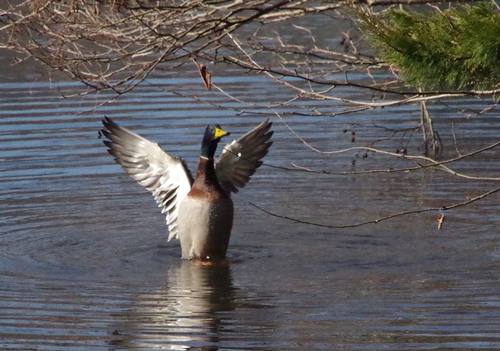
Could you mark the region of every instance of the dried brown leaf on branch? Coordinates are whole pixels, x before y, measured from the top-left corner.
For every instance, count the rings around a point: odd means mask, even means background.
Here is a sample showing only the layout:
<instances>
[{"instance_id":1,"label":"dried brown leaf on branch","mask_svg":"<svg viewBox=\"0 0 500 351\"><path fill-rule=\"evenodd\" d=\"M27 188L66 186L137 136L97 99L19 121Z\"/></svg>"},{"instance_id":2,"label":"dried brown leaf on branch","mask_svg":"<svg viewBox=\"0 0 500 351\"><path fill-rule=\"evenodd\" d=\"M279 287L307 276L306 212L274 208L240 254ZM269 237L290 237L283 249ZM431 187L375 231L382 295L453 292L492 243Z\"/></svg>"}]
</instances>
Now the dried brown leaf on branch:
<instances>
[{"instance_id":1,"label":"dried brown leaf on branch","mask_svg":"<svg viewBox=\"0 0 500 351\"><path fill-rule=\"evenodd\" d=\"M444 214L440 214L440 216L438 218L438 229L441 229L442 227L443 221L444 223L445 216Z\"/></svg>"},{"instance_id":2,"label":"dried brown leaf on branch","mask_svg":"<svg viewBox=\"0 0 500 351\"><path fill-rule=\"evenodd\" d=\"M211 75L208 71L207 67L205 65L201 64L199 64L194 61L195 65L196 64L201 77L202 77L203 82L207 91L211 91Z\"/></svg>"}]
</instances>

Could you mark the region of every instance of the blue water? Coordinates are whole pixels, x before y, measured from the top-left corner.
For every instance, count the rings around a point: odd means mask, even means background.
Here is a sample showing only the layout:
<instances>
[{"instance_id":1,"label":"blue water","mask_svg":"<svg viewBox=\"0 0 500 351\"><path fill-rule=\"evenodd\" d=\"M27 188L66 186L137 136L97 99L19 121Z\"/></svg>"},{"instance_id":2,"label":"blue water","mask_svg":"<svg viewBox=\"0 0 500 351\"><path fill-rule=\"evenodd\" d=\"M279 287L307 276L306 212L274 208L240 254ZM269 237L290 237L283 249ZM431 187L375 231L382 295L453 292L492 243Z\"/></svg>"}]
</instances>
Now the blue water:
<instances>
[{"instance_id":1,"label":"blue water","mask_svg":"<svg viewBox=\"0 0 500 351\"><path fill-rule=\"evenodd\" d=\"M499 201L496 194L468 206L446 212L442 230L437 230L438 211L423 212L359 227L332 229L299 223L269 215L249 203L272 213L326 226L348 226L404 211L455 204L498 187L498 182L471 181L431 169L408 173L346 174L355 171L416 166L412 161L357 151L328 154L315 153L289 130L284 121L311 146L324 152L365 145L379 138L375 146L391 152L408 144L409 154L420 155L420 131L414 131L385 140L393 132L379 128L409 128L419 125L418 105L334 117L293 116L290 112L304 111L312 102L305 101L291 108L278 105L290 96L263 76L215 76L213 82L229 94L249 103L237 103L218 91L206 92L194 69L177 78L154 78L127 95L100 105L114 96L105 94L62 98L83 91L79 84L67 82L21 81L0 84L0 348L7 350L97 350L154 349L193 350L355 350L500 349ZM234 196L235 222L226 265L207 266L181 261L179 242L167 242L166 222L149 193L137 185L114 163L97 135L104 115L162 145L170 154L184 157L193 171L196 166L201 135L207 123L217 122L237 138L269 116L274 122L274 146L247 187ZM495 142L499 134L495 112L470 118L438 105L429 107L446 146L443 157L452 157ZM460 172L482 176L498 176L497 149L455 165ZM293 170L294 164L320 173ZM477 102L461 101L465 106Z\"/></svg>"}]
</instances>

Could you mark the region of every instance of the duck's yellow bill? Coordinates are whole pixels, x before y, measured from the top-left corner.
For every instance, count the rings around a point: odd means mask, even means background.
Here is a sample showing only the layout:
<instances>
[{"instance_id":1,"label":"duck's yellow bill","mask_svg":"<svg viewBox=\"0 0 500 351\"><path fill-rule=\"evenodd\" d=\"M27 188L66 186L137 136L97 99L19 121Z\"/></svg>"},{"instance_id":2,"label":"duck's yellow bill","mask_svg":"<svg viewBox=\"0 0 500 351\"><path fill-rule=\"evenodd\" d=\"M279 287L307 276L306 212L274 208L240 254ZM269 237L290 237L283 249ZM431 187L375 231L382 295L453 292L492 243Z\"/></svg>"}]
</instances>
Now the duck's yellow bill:
<instances>
[{"instance_id":1,"label":"duck's yellow bill","mask_svg":"<svg viewBox=\"0 0 500 351\"><path fill-rule=\"evenodd\" d=\"M215 133L215 138L221 138L225 136L230 135L230 133L225 131L220 128L216 128Z\"/></svg>"}]
</instances>

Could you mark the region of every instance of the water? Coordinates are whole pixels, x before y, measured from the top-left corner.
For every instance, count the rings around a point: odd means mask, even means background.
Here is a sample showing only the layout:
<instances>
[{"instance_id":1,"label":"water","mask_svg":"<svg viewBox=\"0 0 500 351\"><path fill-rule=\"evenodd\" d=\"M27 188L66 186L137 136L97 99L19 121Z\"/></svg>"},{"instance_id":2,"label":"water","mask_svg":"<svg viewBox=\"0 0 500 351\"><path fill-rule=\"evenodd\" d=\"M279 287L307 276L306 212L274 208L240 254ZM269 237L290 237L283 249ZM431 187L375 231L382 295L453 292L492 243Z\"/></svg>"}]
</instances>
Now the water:
<instances>
[{"instance_id":1,"label":"water","mask_svg":"<svg viewBox=\"0 0 500 351\"><path fill-rule=\"evenodd\" d=\"M242 107L249 113L238 114L239 105L218 91L207 93L194 69L181 76L156 77L130 94L100 106L110 95L64 98L60 95L83 91L78 83L51 83L28 75L15 79L6 73L0 90L0 350L187 350L425 350L436 350L500 349L499 204L496 194L474 204L446 212L443 229L437 230L438 211L424 212L365 226L337 229L301 224L266 214L249 203L276 214L328 226L351 225L406 210L451 205L498 187L498 182L470 181L432 170L408 173L382 173L366 175L342 175L338 173L370 169L399 168L414 165L410 161L354 152L328 155L310 151L273 112L260 106L289 99L288 93L260 76L254 77L235 72L214 72L214 83L233 95L256 104ZM151 196L132 181L111 159L97 134L104 114L158 143L172 154L184 157L193 171L196 166L201 134L207 123L217 122L237 137L270 116L274 123L274 146L247 187L234 196L235 222L226 264L207 266L181 260L179 242L167 242L167 227ZM327 151L362 145L380 138L376 146L393 151L408 143L410 154L419 154L420 132L411 132L388 141L382 139L392 134L378 127L400 128L418 124L418 107L410 106L336 117L295 117L287 114L291 109L277 106L275 110L313 147ZM495 141L500 132L494 112L470 119L438 104L430 107L446 147L445 156L455 155L451 122L462 154ZM457 165L459 172L481 176L498 176L497 151L493 150ZM293 168L293 164L337 175L285 170L274 166ZM464 100L456 103L470 107L474 102ZM195 95L209 104L193 99Z\"/></svg>"}]
</instances>

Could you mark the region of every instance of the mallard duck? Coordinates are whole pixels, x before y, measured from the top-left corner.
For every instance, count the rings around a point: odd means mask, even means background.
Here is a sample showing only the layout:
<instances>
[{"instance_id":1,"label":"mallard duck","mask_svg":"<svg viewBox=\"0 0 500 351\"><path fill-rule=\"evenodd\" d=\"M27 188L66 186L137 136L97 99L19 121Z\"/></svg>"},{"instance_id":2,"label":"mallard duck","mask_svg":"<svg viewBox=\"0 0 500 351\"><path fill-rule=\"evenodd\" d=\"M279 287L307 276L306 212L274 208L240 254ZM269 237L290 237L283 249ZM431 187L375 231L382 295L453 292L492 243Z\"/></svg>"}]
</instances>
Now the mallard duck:
<instances>
[{"instance_id":1,"label":"mallard duck","mask_svg":"<svg viewBox=\"0 0 500 351\"><path fill-rule=\"evenodd\" d=\"M268 119L240 138L225 146L221 156L214 161L214 154L221 138L230 135L217 124L208 125L203 136L198 167L194 180L184 161L178 157L173 157L162 150L160 146L117 124L106 116L102 122L105 128L101 131L107 139L104 143L115 160L133 179L150 191L166 216L166 220L169 231L168 241L177 237L180 241L183 259L207 261L225 259L233 222L233 203L230 196L231 192L236 193L247 184L250 178L262 164L261 160L267 153L272 144L269 140L274 133L270 130L272 123Z\"/></svg>"}]
</instances>

